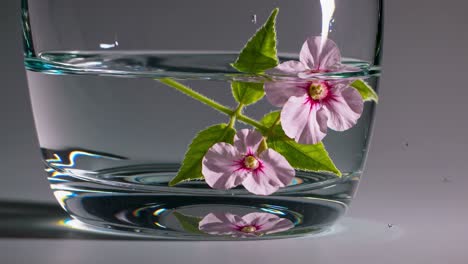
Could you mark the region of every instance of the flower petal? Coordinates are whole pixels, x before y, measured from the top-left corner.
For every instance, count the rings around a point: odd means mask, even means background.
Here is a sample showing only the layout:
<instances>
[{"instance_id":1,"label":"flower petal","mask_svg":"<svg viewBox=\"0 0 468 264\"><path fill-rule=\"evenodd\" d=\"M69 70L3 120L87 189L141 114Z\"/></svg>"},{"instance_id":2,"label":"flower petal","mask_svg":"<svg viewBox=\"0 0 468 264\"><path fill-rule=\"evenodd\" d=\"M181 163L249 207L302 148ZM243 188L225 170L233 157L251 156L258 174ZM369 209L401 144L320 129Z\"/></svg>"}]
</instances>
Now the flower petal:
<instances>
[{"instance_id":1,"label":"flower petal","mask_svg":"<svg viewBox=\"0 0 468 264\"><path fill-rule=\"evenodd\" d=\"M332 129L338 131L343 131L348 129L354 126L357 122L361 115L363 111L364 104L363 100L361 96L357 90L346 85L343 88L343 84L337 84L332 90L333 96L331 99L324 103L324 108L325 107L328 113L328 120L327 125Z\"/></svg>"},{"instance_id":2,"label":"flower petal","mask_svg":"<svg viewBox=\"0 0 468 264\"><path fill-rule=\"evenodd\" d=\"M348 65L342 64L335 64L337 65L332 66L327 69L327 72L340 73L353 72L357 72L362 71L360 68ZM304 72L300 72L297 76L302 79L319 78L327 78L322 74L325 72L317 72L305 71Z\"/></svg>"},{"instance_id":3,"label":"flower petal","mask_svg":"<svg viewBox=\"0 0 468 264\"><path fill-rule=\"evenodd\" d=\"M334 65L341 63L341 56L340 51L335 42L327 38L322 44L322 37L318 36L314 36L316 37L311 37L306 40L303 45L300 52L300 61L312 70L320 71L324 71L331 70Z\"/></svg>"},{"instance_id":4,"label":"flower petal","mask_svg":"<svg viewBox=\"0 0 468 264\"><path fill-rule=\"evenodd\" d=\"M259 157L262 163L262 169L254 173L248 175L242 183L245 188L250 192L259 195L269 195L276 191L281 187L288 185L294 177L295 171L290 165L284 157L277 152L271 149L267 149L260 154Z\"/></svg>"},{"instance_id":5,"label":"flower petal","mask_svg":"<svg viewBox=\"0 0 468 264\"><path fill-rule=\"evenodd\" d=\"M246 215L242 216L243 221L244 221L249 225L259 226L263 225L268 222L274 220L278 219L279 217L273 214L269 213L259 213L253 212L255 213L250 213Z\"/></svg>"},{"instance_id":6,"label":"flower petal","mask_svg":"<svg viewBox=\"0 0 468 264\"><path fill-rule=\"evenodd\" d=\"M274 68L266 71L267 74L273 75L277 74L278 75L297 75L297 73L304 71L308 69L302 62L298 61L290 60L291 61L287 61L280 64Z\"/></svg>"},{"instance_id":7,"label":"flower petal","mask_svg":"<svg viewBox=\"0 0 468 264\"><path fill-rule=\"evenodd\" d=\"M265 195L263 196L269 195L275 192L279 189L280 185L278 184L274 181L270 181L269 178L265 177L265 173L259 173L255 174L251 174L247 177L245 179L242 183L243 186L250 192L257 195ZM272 170L268 170L269 173Z\"/></svg>"},{"instance_id":8,"label":"flower petal","mask_svg":"<svg viewBox=\"0 0 468 264\"><path fill-rule=\"evenodd\" d=\"M250 225L254 225L259 227L259 232L267 234L275 233L285 231L294 227L294 224L290 220L285 218L281 218L276 215L268 213L249 213L241 218Z\"/></svg>"},{"instance_id":9,"label":"flower petal","mask_svg":"<svg viewBox=\"0 0 468 264\"><path fill-rule=\"evenodd\" d=\"M260 232L262 232L266 234L269 234L281 232L288 230L294 227L294 225L291 220L284 218L280 218L274 221L270 221L261 227Z\"/></svg>"},{"instance_id":10,"label":"flower petal","mask_svg":"<svg viewBox=\"0 0 468 264\"><path fill-rule=\"evenodd\" d=\"M242 226L249 225L242 218L236 215L229 213L210 213L203 218L199 223L199 230L206 233L215 235L219 235L234 234L238 232L237 229L238 226Z\"/></svg>"},{"instance_id":11,"label":"flower petal","mask_svg":"<svg viewBox=\"0 0 468 264\"><path fill-rule=\"evenodd\" d=\"M255 130L247 129L242 129L237 132L234 138L234 146L237 150L239 153L244 155L249 153L248 152L250 151L255 153L257 150L263 138L262 134L259 132Z\"/></svg>"},{"instance_id":12,"label":"flower petal","mask_svg":"<svg viewBox=\"0 0 468 264\"><path fill-rule=\"evenodd\" d=\"M312 102L309 101L308 94L300 97L291 97L284 106L281 112L281 125L286 135L295 139L295 141L301 144L315 144L321 141L326 136L327 130L327 119L326 110L319 106L318 104L311 106Z\"/></svg>"},{"instance_id":13,"label":"flower petal","mask_svg":"<svg viewBox=\"0 0 468 264\"><path fill-rule=\"evenodd\" d=\"M331 68L331 71L338 72L357 72L362 71L362 69L358 67L353 66L344 64L337 64Z\"/></svg>"},{"instance_id":14,"label":"flower petal","mask_svg":"<svg viewBox=\"0 0 468 264\"><path fill-rule=\"evenodd\" d=\"M211 187L215 189L221 189L223 190L230 189L239 185L247 175L245 171L239 170L236 161L242 159L242 155L237 151L235 147L227 143L221 142L214 145L208 150L202 161L202 173L204 176L206 183Z\"/></svg>"},{"instance_id":15,"label":"flower petal","mask_svg":"<svg viewBox=\"0 0 468 264\"><path fill-rule=\"evenodd\" d=\"M293 167L289 163L284 156L272 149L268 149L259 154L259 158L263 163L265 176L267 177L272 181L276 182L276 184L282 187L289 185L293 179L295 175L295 171ZM271 170L271 173L268 173L268 170Z\"/></svg>"},{"instance_id":16,"label":"flower petal","mask_svg":"<svg viewBox=\"0 0 468 264\"><path fill-rule=\"evenodd\" d=\"M265 91L267 99L271 104L275 106L282 107L287 101L291 96L301 96L307 93L308 83L301 81L284 81L278 82L266 82L264 86Z\"/></svg>"}]
</instances>

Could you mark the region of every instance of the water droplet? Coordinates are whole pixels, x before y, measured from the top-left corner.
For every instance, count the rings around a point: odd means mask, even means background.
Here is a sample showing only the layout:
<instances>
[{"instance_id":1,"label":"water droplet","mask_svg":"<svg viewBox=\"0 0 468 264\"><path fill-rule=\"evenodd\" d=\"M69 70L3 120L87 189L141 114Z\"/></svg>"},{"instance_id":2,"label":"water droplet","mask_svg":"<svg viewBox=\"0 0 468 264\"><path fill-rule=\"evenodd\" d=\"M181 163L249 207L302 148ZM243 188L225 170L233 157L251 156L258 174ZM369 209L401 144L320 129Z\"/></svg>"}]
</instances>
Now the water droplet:
<instances>
[{"instance_id":1,"label":"water droplet","mask_svg":"<svg viewBox=\"0 0 468 264\"><path fill-rule=\"evenodd\" d=\"M405 149L409 147L409 142L405 142L407 141L403 142L402 148Z\"/></svg>"},{"instance_id":2,"label":"water droplet","mask_svg":"<svg viewBox=\"0 0 468 264\"><path fill-rule=\"evenodd\" d=\"M255 14L254 13L251 17L251 21L253 24L257 24L257 15Z\"/></svg>"}]
</instances>

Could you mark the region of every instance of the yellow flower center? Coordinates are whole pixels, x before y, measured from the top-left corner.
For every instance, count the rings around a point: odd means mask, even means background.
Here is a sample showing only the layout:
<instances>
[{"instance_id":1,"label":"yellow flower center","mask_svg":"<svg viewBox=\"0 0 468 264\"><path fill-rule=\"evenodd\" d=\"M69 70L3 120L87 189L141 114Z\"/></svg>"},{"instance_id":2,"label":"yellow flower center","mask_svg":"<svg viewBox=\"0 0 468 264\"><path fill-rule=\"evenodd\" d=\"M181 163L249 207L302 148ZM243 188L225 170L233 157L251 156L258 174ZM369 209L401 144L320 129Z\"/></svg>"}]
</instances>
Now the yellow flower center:
<instances>
[{"instance_id":1,"label":"yellow flower center","mask_svg":"<svg viewBox=\"0 0 468 264\"><path fill-rule=\"evenodd\" d=\"M242 228L241 231L241 232L248 233L253 233L257 231L257 228L254 226L246 226Z\"/></svg>"},{"instance_id":2,"label":"yellow flower center","mask_svg":"<svg viewBox=\"0 0 468 264\"><path fill-rule=\"evenodd\" d=\"M309 94L312 99L317 100L323 99L326 95L327 93L327 89L325 85L325 84L319 82L319 83L314 82L314 83L311 84L309 88Z\"/></svg>"},{"instance_id":3,"label":"yellow flower center","mask_svg":"<svg viewBox=\"0 0 468 264\"><path fill-rule=\"evenodd\" d=\"M244 163L245 167L249 168L247 169L253 169L251 170L257 169L259 165L259 161L253 156L247 156L246 158L245 156Z\"/></svg>"}]
</instances>

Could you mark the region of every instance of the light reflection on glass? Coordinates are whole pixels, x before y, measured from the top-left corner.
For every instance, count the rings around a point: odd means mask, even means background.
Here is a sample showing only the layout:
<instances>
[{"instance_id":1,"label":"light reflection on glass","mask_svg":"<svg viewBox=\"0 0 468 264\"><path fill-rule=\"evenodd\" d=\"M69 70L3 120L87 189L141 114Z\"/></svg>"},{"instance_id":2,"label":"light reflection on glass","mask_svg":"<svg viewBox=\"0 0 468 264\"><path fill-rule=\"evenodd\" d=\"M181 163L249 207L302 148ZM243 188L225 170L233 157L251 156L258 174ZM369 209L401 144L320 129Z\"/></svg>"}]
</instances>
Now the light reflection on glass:
<instances>
[{"instance_id":1,"label":"light reflection on glass","mask_svg":"<svg viewBox=\"0 0 468 264\"><path fill-rule=\"evenodd\" d=\"M68 159L69 163L68 164L64 163L60 156L56 154L54 154L55 159L49 159L45 161L51 166L59 168L71 168L75 167L76 159L82 156L86 156L96 158L100 158L104 157L102 155L94 154L89 152L81 151L73 151L69 154Z\"/></svg>"},{"instance_id":2,"label":"light reflection on glass","mask_svg":"<svg viewBox=\"0 0 468 264\"><path fill-rule=\"evenodd\" d=\"M76 194L72 192L68 191L58 190L59 191L54 191L54 193L53 193L59 203L64 210L66 210L66 205L65 203L67 199L71 198L76 196Z\"/></svg>"},{"instance_id":3,"label":"light reflection on glass","mask_svg":"<svg viewBox=\"0 0 468 264\"><path fill-rule=\"evenodd\" d=\"M64 179L50 177L46 178L50 181L48 182L55 183L60 183L69 182L68 180Z\"/></svg>"},{"instance_id":4,"label":"light reflection on glass","mask_svg":"<svg viewBox=\"0 0 468 264\"><path fill-rule=\"evenodd\" d=\"M305 199L312 200L323 201L336 203L343 206L346 210L348 207L348 205L347 204L340 201L327 199L312 197L302 197Z\"/></svg>"},{"instance_id":5,"label":"light reflection on glass","mask_svg":"<svg viewBox=\"0 0 468 264\"><path fill-rule=\"evenodd\" d=\"M49 167L44 170L51 176L47 178L51 181L60 182L66 182L69 180L61 179L56 178L59 177L68 177L69 175L65 173L61 172Z\"/></svg>"},{"instance_id":6,"label":"light reflection on glass","mask_svg":"<svg viewBox=\"0 0 468 264\"><path fill-rule=\"evenodd\" d=\"M269 208L260 208L260 210L270 213L272 213L278 215L285 215L285 213L281 212L281 211Z\"/></svg>"},{"instance_id":7,"label":"light reflection on glass","mask_svg":"<svg viewBox=\"0 0 468 264\"><path fill-rule=\"evenodd\" d=\"M288 186L298 185L303 183L304 181L303 179L296 177L295 177Z\"/></svg>"},{"instance_id":8,"label":"light reflection on glass","mask_svg":"<svg viewBox=\"0 0 468 264\"><path fill-rule=\"evenodd\" d=\"M141 212L145 211L146 209L146 207L142 207L144 208L139 208L133 211L132 214L134 217L140 217Z\"/></svg>"},{"instance_id":9,"label":"light reflection on glass","mask_svg":"<svg viewBox=\"0 0 468 264\"><path fill-rule=\"evenodd\" d=\"M167 210L166 208L161 208L159 209L154 212L153 213L154 216L158 216Z\"/></svg>"},{"instance_id":10,"label":"light reflection on glass","mask_svg":"<svg viewBox=\"0 0 468 264\"><path fill-rule=\"evenodd\" d=\"M322 32L321 37L322 35L321 43L319 51L319 55L320 54L326 41L328 37L330 25L332 20L335 9L335 1L333 0L320 0L322 11Z\"/></svg>"},{"instance_id":11,"label":"light reflection on glass","mask_svg":"<svg viewBox=\"0 0 468 264\"><path fill-rule=\"evenodd\" d=\"M155 220L154 224L159 227L162 228L166 229L167 227L163 225L156 221Z\"/></svg>"},{"instance_id":12,"label":"light reflection on glass","mask_svg":"<svg viewBox=\"0 0 468 264\"><path fill-rule=\"evenodd\" d=\"M62 190L71 192L81 192L85 191L83 189L70 187L69 186L65 186L58 184L51 184L50 186L52 190ZM108 194L112 194L116 192L110 191L96 190L92 190L86 189L85 193L89 193ZM76 193L74 193L74 196L72 197L76 196Z\"/></svg>"}]
</instances>

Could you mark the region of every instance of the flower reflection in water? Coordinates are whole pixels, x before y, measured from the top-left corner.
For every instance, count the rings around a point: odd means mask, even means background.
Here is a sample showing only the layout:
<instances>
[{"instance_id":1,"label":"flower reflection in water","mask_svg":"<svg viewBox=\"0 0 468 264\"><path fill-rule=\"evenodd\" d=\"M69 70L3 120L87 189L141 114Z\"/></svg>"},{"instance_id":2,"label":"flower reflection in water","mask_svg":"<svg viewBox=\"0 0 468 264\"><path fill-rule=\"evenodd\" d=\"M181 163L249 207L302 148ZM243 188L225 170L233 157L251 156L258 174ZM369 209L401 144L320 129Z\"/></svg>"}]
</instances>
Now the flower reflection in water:
<instances>
[{"instance_id":1,"label":"flower reflection in water","mask_svg":"<svg viewBox=\"0 0 468 264\"><path fill-rule=\"evenodd\" d=\"M289 219L281 218L276 215L267 213L251 213L241 216L229 213L210 213L203 218L199 223L199 230L205 233L213 235L224 235L234 237L256 237L285 231L294 227L294 224Z\"/></svg>"}]
</instances>

